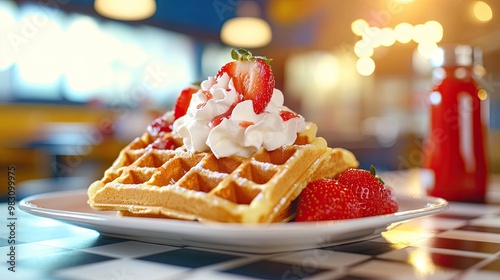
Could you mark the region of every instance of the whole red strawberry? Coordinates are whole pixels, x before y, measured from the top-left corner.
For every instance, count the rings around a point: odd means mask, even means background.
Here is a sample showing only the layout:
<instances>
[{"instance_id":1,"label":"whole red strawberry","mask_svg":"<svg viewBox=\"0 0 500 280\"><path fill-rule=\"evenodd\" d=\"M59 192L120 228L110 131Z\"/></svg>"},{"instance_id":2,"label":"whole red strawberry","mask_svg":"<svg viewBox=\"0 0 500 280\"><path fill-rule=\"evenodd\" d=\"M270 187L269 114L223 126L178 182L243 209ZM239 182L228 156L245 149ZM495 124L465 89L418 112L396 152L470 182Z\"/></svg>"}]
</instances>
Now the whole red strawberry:
<instances>
[{"instance_id":1,"label":"whole red strawberry","mask_svg":"<svg viewBox=\"0 0 500 280\"><path fill-rule=\"evenodd\" d=\"M262 113L270 102L274 88L275 82L274 76L269 65L270 59L258 56L253 56L251 52L243 49L233 49L231 53L232 58L236 60L224 65L218 72L215 78L218 80L225 72L230 77L231 77L236 90L241 95L240 100L252 100L254 111L257 114Z\"/></svg>"},{"instance_id":2,"label":"whole red strawberry","mask_svg":"<svg viewBox=\"0 0 500 280\"><path fill-rule=\"evenodd\" d=\"M359 202L356 196L351 190L334 179L319 179L309 183L305 189L303 190L298 199L295 221L299 222L310 221L319 221L355 218L361 217L361 212L358 204Z\"/></svg>"},{"instance_id":3,"label":"whole red strawberry","mask_svg":"<svg viewBox=\"0 0 500 280\"><path fill-rule=\"evenodd\" d=\"M393 213L397 211L397 202L392 189L386 188L383 181L377 176L375 168L371 166L370 171L359 169L353 169L355 168L348 169L340 174L337 179L338 181L354 191L360 202L361 211L363 216L370 216Z\"/></svg>"},{"instance_id":4,"label":"whole red strawberry","mask_svg":"<svg viewBox=\"0 0 500 280\"><path fill-rule=\"evenodd\" d=\"M385 201L380 209L379 214L381 215L394 213L398 211L398 204L396 196L393 189L389 186L386 185L382 199Z\"/></svg>"}]
</instances>

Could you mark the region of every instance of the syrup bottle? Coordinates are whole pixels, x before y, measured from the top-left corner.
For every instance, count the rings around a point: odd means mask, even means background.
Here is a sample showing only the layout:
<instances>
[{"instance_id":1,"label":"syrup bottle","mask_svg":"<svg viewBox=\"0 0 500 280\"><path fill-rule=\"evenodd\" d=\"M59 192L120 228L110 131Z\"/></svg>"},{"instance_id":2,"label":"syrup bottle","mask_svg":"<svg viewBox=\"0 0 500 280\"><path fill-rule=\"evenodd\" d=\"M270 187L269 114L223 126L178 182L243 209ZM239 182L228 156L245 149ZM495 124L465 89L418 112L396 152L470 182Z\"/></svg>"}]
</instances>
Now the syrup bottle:
<instances>
[{"instance_id":1,"label":"syrup bottle","mask_svg":"<svg viewBox=\"0 0 500 280\"><path fill-rule=\"evenodd\" d=\"M487 94L478 81L483 70L482 65L482 54L480 49L465 45L457 45L440 48L437 56L432 60L435 67L433 74L434 86L429 96L430 110L430 128L423 147L422 175L423 183L428 195L443 198L450 201L485 203L488 169L485 144L487 125Z\"/></svg>"}]
</instances>

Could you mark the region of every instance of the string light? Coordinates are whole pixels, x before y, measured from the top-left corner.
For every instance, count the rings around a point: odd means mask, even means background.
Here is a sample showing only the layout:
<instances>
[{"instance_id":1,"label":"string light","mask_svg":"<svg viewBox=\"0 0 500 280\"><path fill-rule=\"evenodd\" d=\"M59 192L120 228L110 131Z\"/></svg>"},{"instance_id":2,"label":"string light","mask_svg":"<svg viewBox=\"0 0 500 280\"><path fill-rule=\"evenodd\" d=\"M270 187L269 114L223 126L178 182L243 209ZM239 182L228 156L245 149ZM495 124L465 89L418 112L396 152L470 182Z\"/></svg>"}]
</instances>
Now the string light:
<instances>
[{"instance_id":1,"label":"string light","mask_svg":"<svg viewBox=\"0 0 500 280\"><path fill-rule=\"evenodd\" d=\"M413 36L413 27L411 24L403 22L399 24L395 27L394 31L396 35L396 40L401 43L405 44L411 41Z\"/></svg>"},{"instance_id":2,"label":"string light","mask_svg":"<svg viewBox=\"0 0 500 280\"><path fill-rule=\"evenodd\" d=\"M363 75L364 76L369 76L374 73L375 67L375 63L372 58L366 57L362 57L360 58L359 58L356 64L356 68L359 74Z\"/></svg>"},{"instance_id":3,"label":"string light","mask_svg":"<svg viewBox=\"0 0 500 280\"><path fill-rule=\"evenodd\" d=\"M362 36L365 31L365 30L369 28L369 24L363 19L358 19L354 21L353 21L351 25L351 29L355 35L360 36Z\"/></svg>"},{"instance_id":4,"label":"string light","mask_svg":"<svg viewBox=\"0 0 500 280\"><path fill-rule=\"evenodd\" d=\"M354 44L354 52L359 58L356 66L358 73L364 76L369 76L375 71L375 63L371 57L377 47L389 47L398 42L405 44L413 40L418 44L417 51L424 57L431 57L433 53L437 48L437 43L441 41L443 37L443 27L439 22L431 20L422 24L418 24L414 26L408 23L400 23L394 28L385 27L381 28L370 26L364 19L357 19L351 23L351 29L354 34L362 38Z\"/></svg>"}]
</instances>

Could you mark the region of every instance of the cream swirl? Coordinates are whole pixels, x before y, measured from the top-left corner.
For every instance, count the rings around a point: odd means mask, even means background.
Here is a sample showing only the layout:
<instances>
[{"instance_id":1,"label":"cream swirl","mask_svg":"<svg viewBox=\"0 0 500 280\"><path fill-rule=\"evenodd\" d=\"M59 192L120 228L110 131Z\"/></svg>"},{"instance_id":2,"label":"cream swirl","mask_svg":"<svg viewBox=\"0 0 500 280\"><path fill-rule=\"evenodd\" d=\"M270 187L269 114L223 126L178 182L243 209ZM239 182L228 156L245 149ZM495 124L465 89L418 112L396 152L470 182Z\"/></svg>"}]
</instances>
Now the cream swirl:
<instances>
[{"instance_id":1,"label":"cream swirl","mask_svg":"<svg viewBox=\"0 0 500 280\"><path fill-rule=\"evenodd\" d=\"M239 101L239 93L235 90L232 80L226 73L217 80L211 77L201 83L201 89L193 96L186 115L176 120L173 126L173 132L179 135L183 140L184 144L189 151L193 152L197 151L202 152L211 150L217 158L235 155L248 157L262 147L269 151L274 150L284 145L290 145L295 142L297 134L305 130L305 122L303 117L297 116L284 121L281 116L281 112L290 110L283 105L284 99L282 92L274 88L271 100L262 114L256 114L253 109L253 104L251 100ZM230 112L227 118L223 118L221 122L212 128L211 123L215 118Z\"/></svg>"}]
</instances>

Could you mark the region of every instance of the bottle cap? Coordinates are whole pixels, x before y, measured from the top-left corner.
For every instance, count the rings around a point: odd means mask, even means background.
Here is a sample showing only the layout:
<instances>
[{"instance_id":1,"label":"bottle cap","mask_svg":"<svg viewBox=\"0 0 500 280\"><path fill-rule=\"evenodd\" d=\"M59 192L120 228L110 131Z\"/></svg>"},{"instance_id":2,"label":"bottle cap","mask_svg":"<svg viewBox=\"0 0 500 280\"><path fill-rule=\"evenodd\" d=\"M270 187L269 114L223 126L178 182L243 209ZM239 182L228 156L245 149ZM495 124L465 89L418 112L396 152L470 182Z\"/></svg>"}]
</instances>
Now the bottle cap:
<instances>
[{"instance_id":1,"label":"bottle cap","mask_svg":"<svg viewBox=\"0 0 500 280\"><path fill-rule=\"evenodd\" d=\"M468 45L452 45L446 46L439 47L435 53L431 58L431 62L434 67L453 66L467 66L482 65L482 51L479 47L475 47Z\"/></svg>"}]
</instances>

